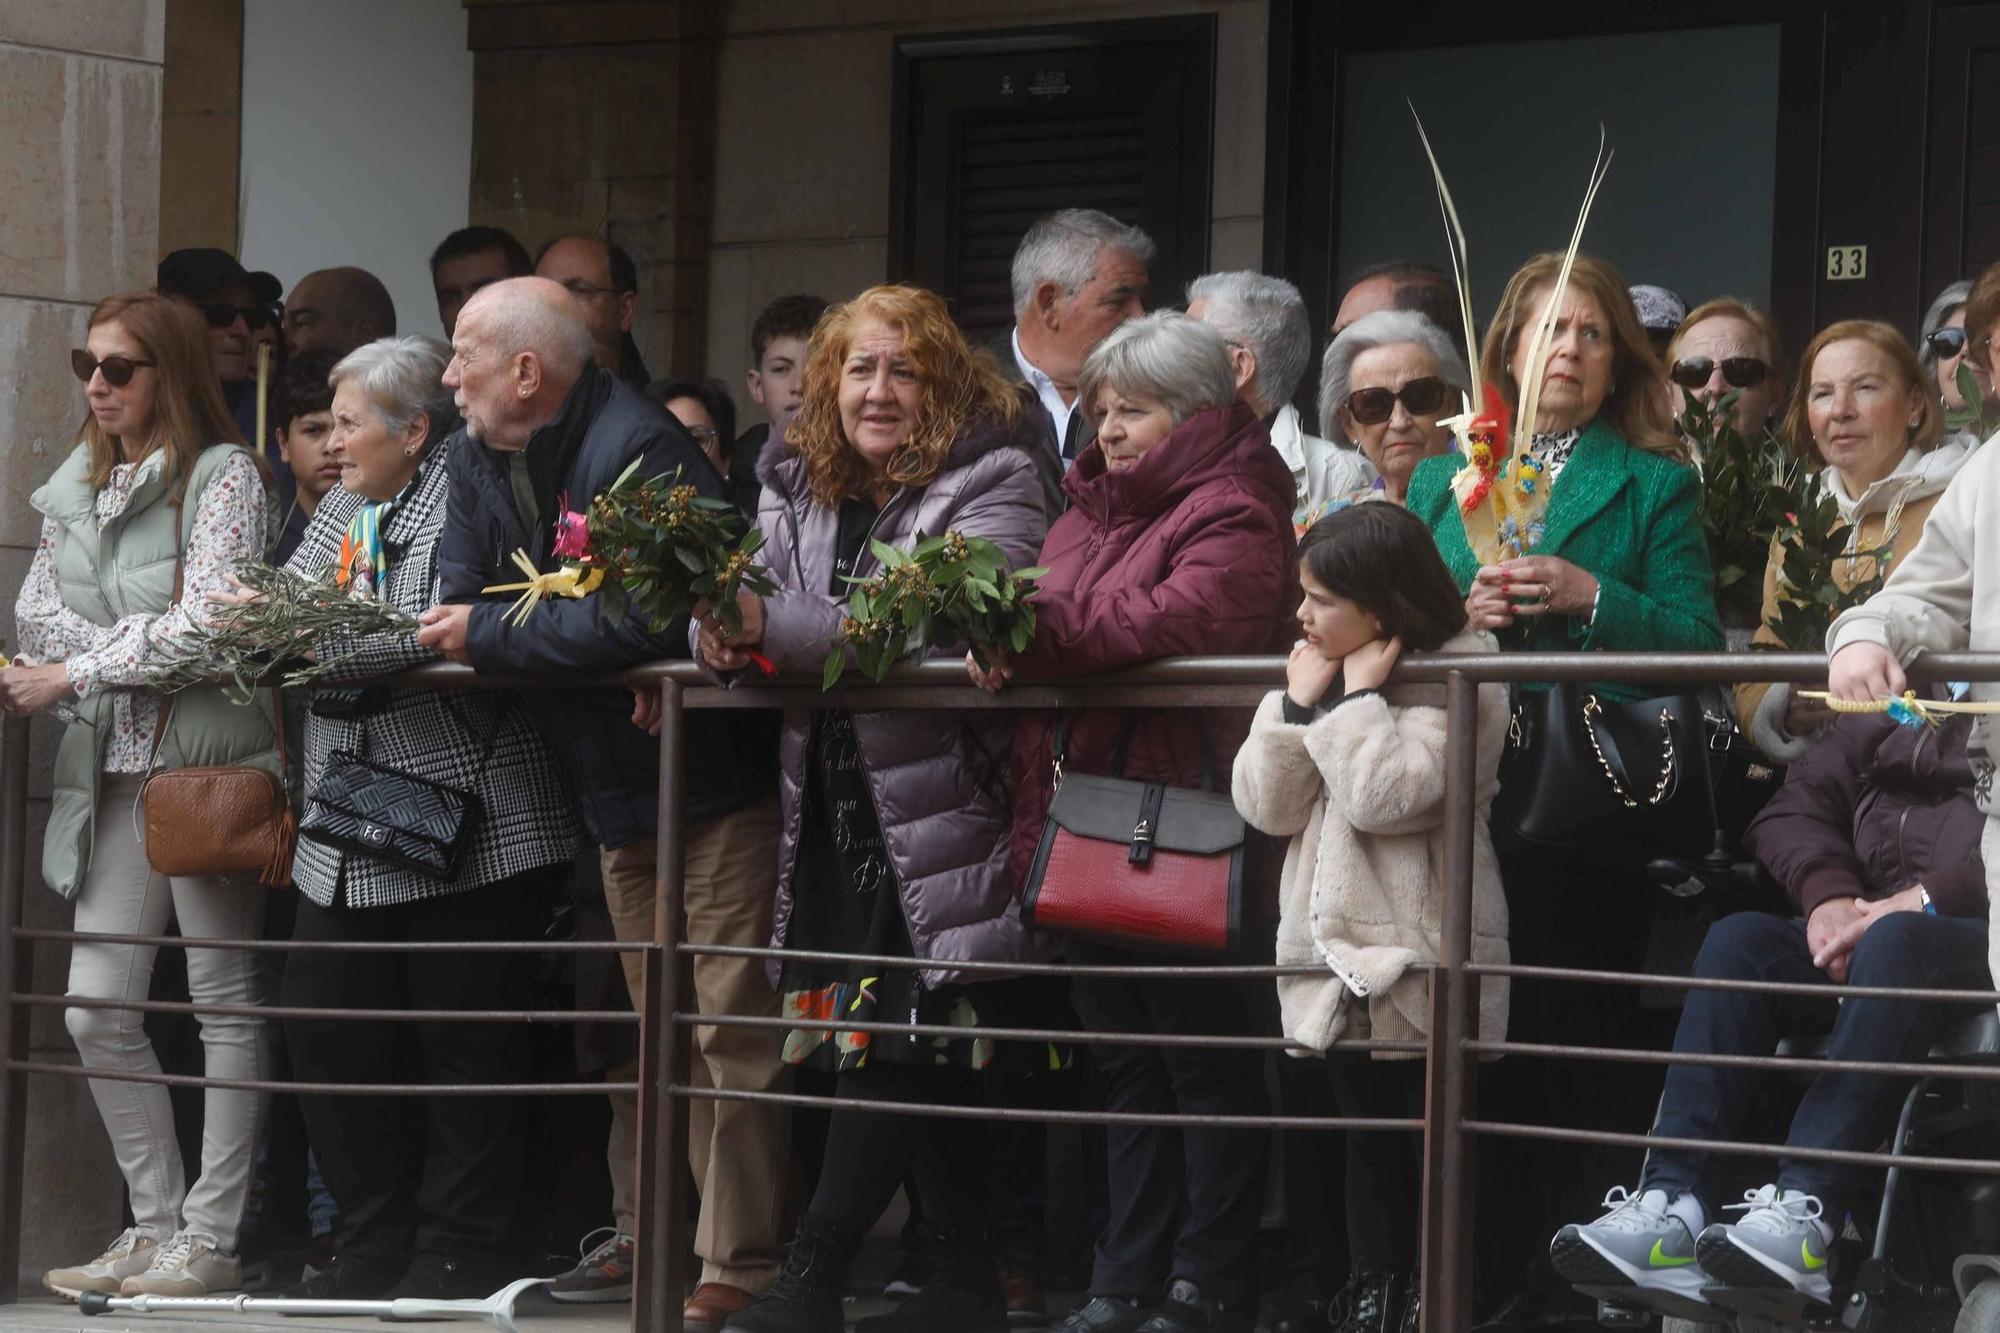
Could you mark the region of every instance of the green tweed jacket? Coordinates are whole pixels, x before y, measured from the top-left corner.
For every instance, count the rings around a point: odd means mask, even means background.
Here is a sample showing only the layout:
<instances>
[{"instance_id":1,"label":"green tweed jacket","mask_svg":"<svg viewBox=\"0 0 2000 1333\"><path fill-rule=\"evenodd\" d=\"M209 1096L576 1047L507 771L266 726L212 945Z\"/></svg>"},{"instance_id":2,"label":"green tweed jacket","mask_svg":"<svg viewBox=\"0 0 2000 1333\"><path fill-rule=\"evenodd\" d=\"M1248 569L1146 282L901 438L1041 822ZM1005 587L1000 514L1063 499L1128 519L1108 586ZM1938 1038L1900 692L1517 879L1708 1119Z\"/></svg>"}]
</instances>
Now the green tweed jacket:
<instances>
[{"instance_id":1,"label":"green tweed jacket","mask_svg":"<svg viewBox=\"0 0 2000 1333\"><path fill-rule=\"evenodd\" d=\"M1503 649L1519 651L1701 651L1722 649L1724 638L1714 600L1711 567L1697 511L1699 476L1688 466L1627 444L1611 424L1600 419L1585 429L1551 493L1542 542L1530 554L1561 557L1592 573L1602 587L1595 615L1524 617L1498 636ZM1444 560L1463 591L1469 589L1477 569L1449 484L1461 458L1449 454L1426 460L1413 475L1407 492L1407 507L1430 526ZM1608 700L1631 700L1668 692L1642 684L1593 685Z\"/></svg>"}]
</instances>

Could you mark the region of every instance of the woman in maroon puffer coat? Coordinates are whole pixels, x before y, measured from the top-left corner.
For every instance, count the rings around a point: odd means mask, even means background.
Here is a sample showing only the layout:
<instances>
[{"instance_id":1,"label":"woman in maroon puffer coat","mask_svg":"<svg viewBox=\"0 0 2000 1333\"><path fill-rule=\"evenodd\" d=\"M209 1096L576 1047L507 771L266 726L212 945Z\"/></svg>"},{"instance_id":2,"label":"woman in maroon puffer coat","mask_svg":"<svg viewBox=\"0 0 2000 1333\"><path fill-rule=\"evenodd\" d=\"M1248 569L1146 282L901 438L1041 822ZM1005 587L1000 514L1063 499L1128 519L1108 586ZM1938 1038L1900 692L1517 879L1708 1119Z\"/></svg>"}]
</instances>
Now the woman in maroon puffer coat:
<instances>
[{"instance_id":1,"label":"woman in maroon puffer coat","mask_svg":"<svg viewBox=\"0 0 2000 1333\"><path fill-rule=\"evenodd\" d=\"M1165 311L1124 325L1095 349L1079 378L1079 400L1098 432L1063 483L1071 508L1052 526L1042 552L1037 635L1027 652L990 674L971 669L991 689L1014 677L1074 677L1183 654L1272 654L1290 645L1294 602L1293 480L1262 423L1238 400L1226 344L1211 327ZM1250 1326L1256 1305L1251 1269L1262 1195L1263 1137L1254 1131L1108 1126L1111 1219L1098 1243L1089 1300L1057 1328L1096 1333L1190 1333ZM1057 716L1024 715L1015 730L1013 870L1025 876L1051 797L1054 732L1067 721L1064 768L1199 788L1206 767L1217 790L1226 792L1234 756L1248 729L1250 712L1094 710ZM1264 1110L1261 1052L1093 1046L1107 1110L1242 1115ZM1072 984L1077 1012L1089 1030L1244 1036L1266 1027L1264 988L1236 982L1079 977ZM1071 940L1066 953L1079 964L1203 962ZM1149 1312L1140 1307L1168 1279L1165 1299Z\"/></svg>"}]
</instances>

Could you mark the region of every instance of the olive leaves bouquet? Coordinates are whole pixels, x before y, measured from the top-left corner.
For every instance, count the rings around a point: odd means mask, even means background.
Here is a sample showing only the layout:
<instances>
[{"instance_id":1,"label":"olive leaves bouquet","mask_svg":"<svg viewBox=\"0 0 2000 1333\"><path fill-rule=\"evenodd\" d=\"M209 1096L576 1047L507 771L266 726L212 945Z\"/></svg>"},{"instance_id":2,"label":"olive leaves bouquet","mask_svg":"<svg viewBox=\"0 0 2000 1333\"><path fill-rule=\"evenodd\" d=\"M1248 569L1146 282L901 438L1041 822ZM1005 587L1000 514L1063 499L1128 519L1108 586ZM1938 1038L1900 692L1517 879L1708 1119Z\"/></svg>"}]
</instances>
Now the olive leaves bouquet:
<instances>
[{"instance_id":1,"label":"olive leaves bouquet","mask_svg":"<svg viewBox=\"0 0 2000 1333\"><path fill-rule=\"evenodd\" d=\"M1799 468L1769 431L1760 431L1755 439L1746 439L1734 426L1732 409L1738 394L1733 392L1712 403L1698 395L1690 395L1677 424L1702 479L1698 512L1708 543L1715 574L1717 604L1725 626L1756 627L1762 615L1763 573L1771 553L1770 534L1787 524L1786 513L1796 511L1794 490L1800 485Z\"/></svg>"},{"instance_id":2,"label":"olive leaves bouquet","mask_svg":"<svg viewBox=\"0 0 2000 1333\"><path fill-rule=\"evenodd\" d=\"M981 668L990 667L989 647L1016 654L1025 650L1033 639L1036 621L1031 599L1046 568L1008 569L1004 553L994 543L951 530L940 536L919 540L909 552L872 540L869 546L881 569L870 577L848 576L852 589L838 642L824 663L822 688L830 690L842 677L850 648L859 669L872 681L881 682L891 665L912 652L967 643Z\"/></svg>"},{"instance_id":3,"label":"olive leaves bouquet","mask_svg":"<svg viewBox=\"0 0 2000 1333\"><path fill-rule=\"evenodd\" d=\"M335 579L332 568L319 576L307 576L257 560L245 560L232 570L236 579L250 598L238 604L210 604L205 622L170 639L149 683L167 693L222 680L231 697L243 704L274 671L286 687L309 684L325 676L348 655L328 647L371 634L415 631L417 619L376 597L357 597Z\"/></svg>"}]
</instances>

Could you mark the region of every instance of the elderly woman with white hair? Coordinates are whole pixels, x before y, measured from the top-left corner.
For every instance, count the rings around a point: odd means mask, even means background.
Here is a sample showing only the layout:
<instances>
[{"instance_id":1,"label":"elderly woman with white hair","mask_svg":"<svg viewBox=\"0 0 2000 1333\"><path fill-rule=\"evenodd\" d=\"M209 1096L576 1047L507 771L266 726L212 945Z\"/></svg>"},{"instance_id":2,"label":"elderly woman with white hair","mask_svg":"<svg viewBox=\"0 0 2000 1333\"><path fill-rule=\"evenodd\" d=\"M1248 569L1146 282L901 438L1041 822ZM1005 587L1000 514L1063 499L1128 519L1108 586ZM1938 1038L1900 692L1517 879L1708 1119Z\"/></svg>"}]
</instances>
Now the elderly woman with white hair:
<instances>
[{"instance_id":1,"label":"elderly woman with white hair","mask_svg":"<svg viewBox=\"0 0 2000 1333\"><path fill-rule=\"evenodd\" d=\"M1348 325L1329 345L1322 362L1319 399L1320 430L1330 440L1359 449L1378 475L1372 485L1343 497L1343 501L1384 500L1403 505L1410 476L1424 459L1448 452L1452 446L1450 431L1442 422L1461 411L1471 381L1467 364L1447 335L1426 316L1414 312L1382 310Z\"/></svg>"},{"instance_id":2,"label":"elderly woman with white hair","mask_svg":"<svg viewBox=\"0 0 2000 1333\"><path fill-rule=\"evenodd\" d=\"M1973 288L1973 281L1961 279L1950 284L1939 293L1927 310L1921 326L1917 349L1918 359L1927 380L1935 382L1941 403L1949 413L1963 411L1967 405L1956 379L1961 365L1970 370L1982 394L1991 397L1991 378L1981 356L1967 358L1966 308ZM1980 440L1973 438L1969 442L1976 445Z\"/></svg>"},{"instance_id":3,"label":"elderly woman with white hair","mask_svg":"<svg viewBox=\"0 0 2000 1333\"><path fill-rule=\"evenodd\" d=\"M534 939L539 935L546 895L561 888L576 847L569 800L520 697L508 691L471 694L375 686L316 692L304 729L304 804L294 874L299 893L293 939L313 943ZM500 1285L493 1258L505 1251L528 1142L519 1100L302 1095L300 1101L321 1170L342 1212L335 1263L305 1280L301 1294L320 1299L458 1295ZM451 391L440 384L449 351L434 340L406 335L365 344L334 365L330 454L341 466L341 485L323 499L287 568L305 575L331 574L354 597L374 597L413 615L437 602L437 556L448 496L446 436L457 426ZM430 1082L456 1084L513 1081L526 1065L525 1029L515 1024L385 1022L369 1026L292 1017L284 1025L294 1069L303 1082ZM520 955L304 951L289 958L281 995L289 1008L508 1008L527 988ZM438 659L410 630L319 645L338 659L329 676L337 684ZM471 795L461 810L443 800L447 789Z\"/></svg>"},{"instance_id":4,"label":"elderly woman with white hair","mask_svg":"<svg viewBox=\"0 0 2000 1333\"><path fill-rule=\"evenodd\" d=\"M1173 312L1141 317L1110 334L1083 365L1078 394L1098 433L1064 480L1070 508L1048 531L1034 641L1014 662L973 676L996 690L1012 677L1072 677L1187 654L1266 654L1285 650L1293 637L1293 480L1255 409L1240 399L1227 345L1217 329ZM1089 1300L1056 1327L1077 1333L1190 1333L1248 1323L1255 1315L1254 1255L1263 1173L1263 1140L1255 1132L1191 1127L1181 1133L1121 1123L1108 1127L1111 1216L1098 1241ZM1189 788L1227 783L1233 758L1248 729L1249 713L1091 709L1058 716L1024 714L1015 733L1013 870L1025 878L1052 798L1058 745L1065 773L1101 773ZM1095 1055L1107 1110L1236 1116L1263 1108L1262 1058L1256 1051L1104 1046ZM1237 981L1080 976L1072 984L1076 1010L1089 1030L1242 1036L1258 1030L1265 1002L1257 988ZM1196 962L1196 956L1069 939L1067 955L1078 963ZM1269 921L1244 930L1245 950L1269 958ZM1245 887L1245 902L1274 901L1272 884Z\"/></svg>"},{"instance_id":5,"label":"elderly woman with white hair","mask_svg":"<svg viewBox=\"0 0 2000 1333\"><path fill-rule=\"evenodd\" d=\"M1295 491L1294 528L1301 532L1342 498L1368 486L1376 478L1370 463L1347 442L1336 442L1323 425L1319 437L1307 434L1292 398L1311 363L1312 329L1303 298L1295 286L1284 279L1252 271L1212 273L1196 279L1188 288L1187 316L1214 326L1225 338L1241 399L1266 423L1272 443L1292 473Z\"/></svg>"}]
</instances>

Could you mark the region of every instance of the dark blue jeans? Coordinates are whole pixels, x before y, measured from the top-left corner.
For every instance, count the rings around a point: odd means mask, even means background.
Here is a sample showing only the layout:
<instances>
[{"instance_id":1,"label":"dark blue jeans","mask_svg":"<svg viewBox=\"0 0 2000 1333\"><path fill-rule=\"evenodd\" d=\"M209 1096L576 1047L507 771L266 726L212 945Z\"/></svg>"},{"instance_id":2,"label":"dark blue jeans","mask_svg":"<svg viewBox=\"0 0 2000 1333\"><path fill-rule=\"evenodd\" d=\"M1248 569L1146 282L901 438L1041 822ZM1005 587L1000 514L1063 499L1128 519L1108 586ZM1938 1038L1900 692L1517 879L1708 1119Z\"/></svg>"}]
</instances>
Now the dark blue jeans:
<instances>
[{"instance_id":1,"label":"dark blue jeans","mask_svg":"<svg viewBox=\"0 0 2000 1333\"><path fill-rule=\"evenodd\" d=\"M1674 1043L1675 1052L1769 1056L1784 1034L1830 1029L1829 1060L1906 1061L1922 1059L1938 1035L1973 1012L1972 1006L1848 996L1845 1000L1811 961L1805 921L1746 911L1723 919L1710 932L1694 964L1700 978L1818 983L1829 987L1825 999L1709 990L1690 991ZM1851 954L1848 981L1853 986L1987 989L1988 981L1986 920L1900 912L1882 917L1865 933ZM1886 1138L1912 1080L1831 1069L1814 1077L1794 1117L1786 1143L1791 1146L1870 1152ZM1672 1065L1668 1072L1654 1131L1659 1136L1717 1140L1734 1138L1760 1074L1757 1069ZM1861 1180L1860 1168L1782 1158L1777 1184L1819 1196L1829 1223L1838 1228ZM1641 1189L1693 1190L1714 1210L1708 1155L1660 1148L1648 1154Z\"/></svg>"}]
</instances>

